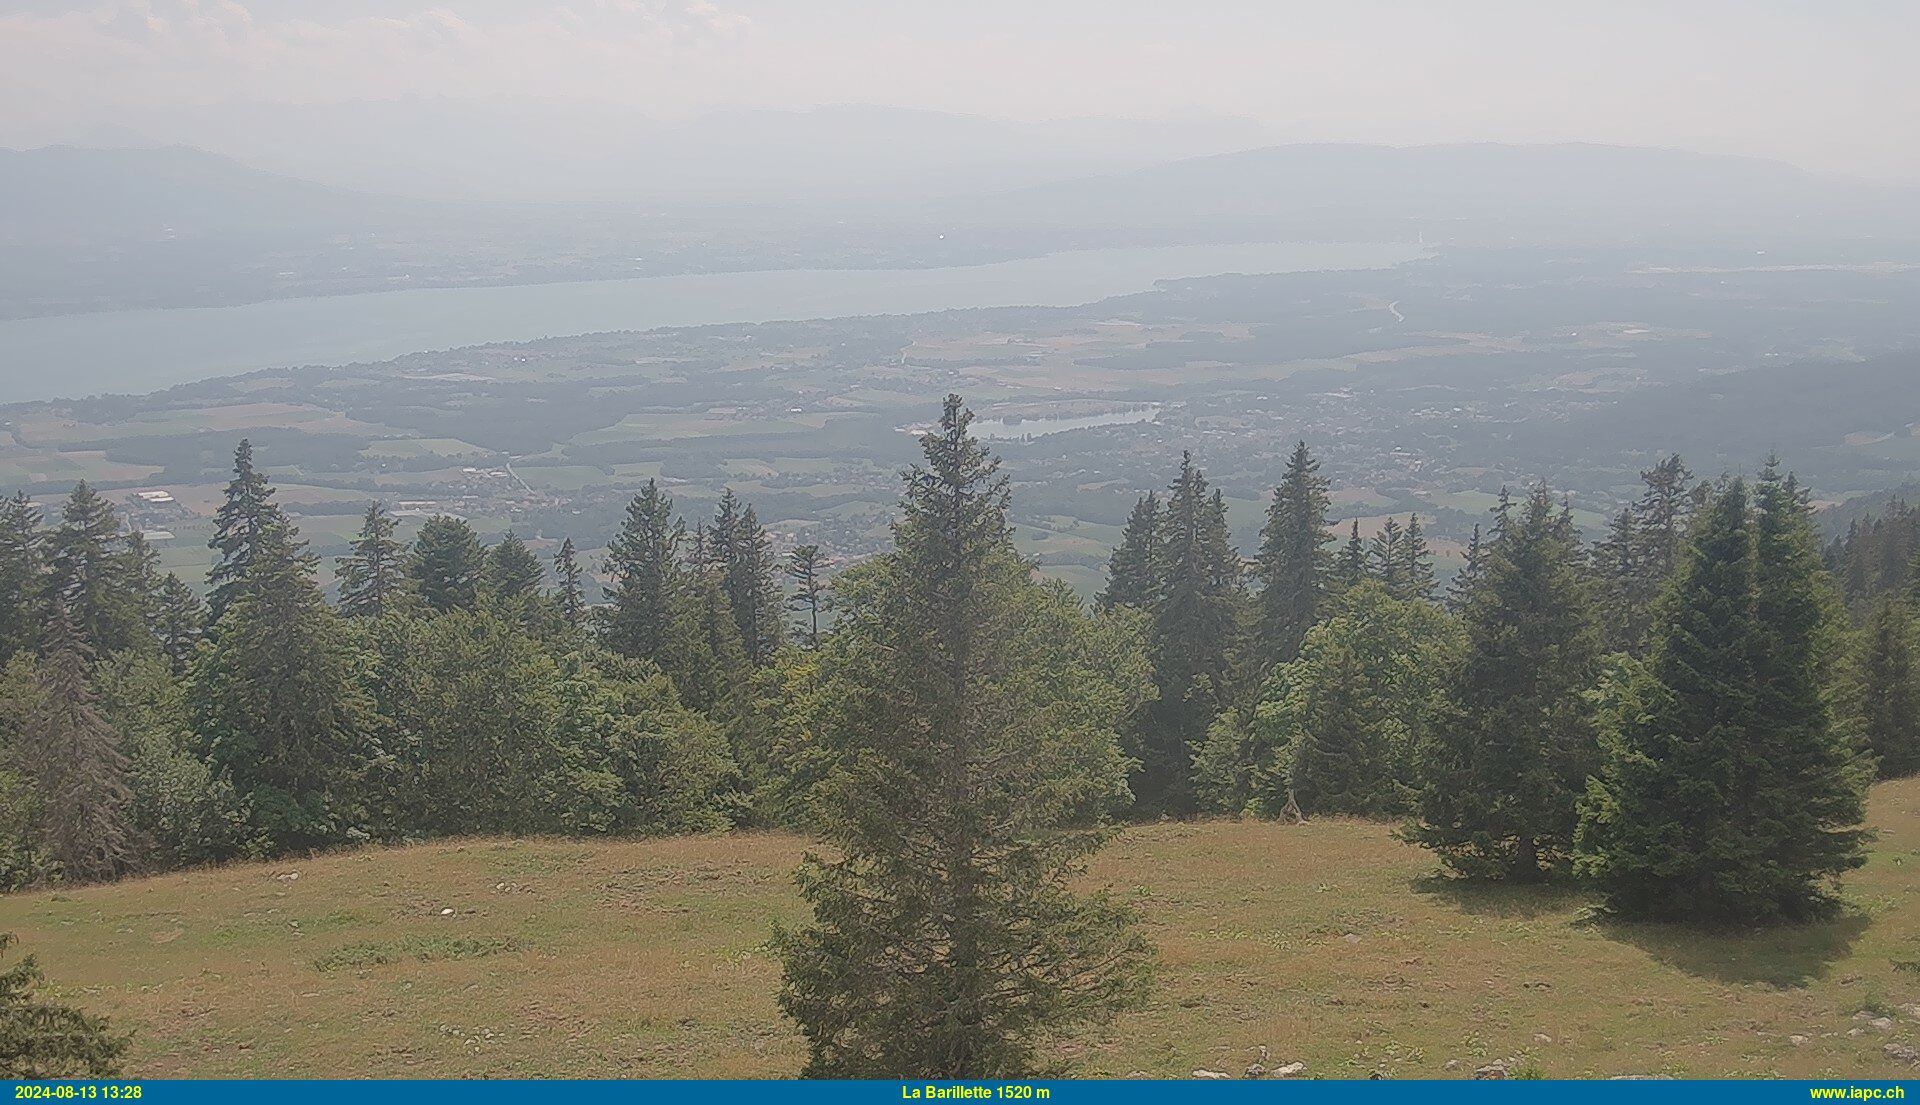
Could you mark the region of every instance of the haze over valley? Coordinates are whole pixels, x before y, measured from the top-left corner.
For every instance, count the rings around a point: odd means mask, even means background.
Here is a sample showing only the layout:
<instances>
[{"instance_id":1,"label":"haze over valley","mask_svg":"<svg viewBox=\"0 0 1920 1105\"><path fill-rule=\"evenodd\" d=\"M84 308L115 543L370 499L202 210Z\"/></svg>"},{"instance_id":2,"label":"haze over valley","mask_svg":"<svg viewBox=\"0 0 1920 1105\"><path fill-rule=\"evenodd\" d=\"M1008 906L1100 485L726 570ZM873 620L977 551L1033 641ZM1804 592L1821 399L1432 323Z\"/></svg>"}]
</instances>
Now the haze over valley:
<instances>
[{"instance_id":1,"label":"haze over valley","mask_svg":"<svg viewBox=\"0 0 1920 1105\"><path fill-rule=\"evenodd\" d=\"M848 1093L1104 1105L1162 1077L1202 1101L1224 1081L1358 1079L1631 1079L1635 1098L1699 1096L1668 1078L1803 1079L1815 1098L1896 1098L1920 1060L1920 222L1920 5L1892 0L1632 0L1587 6L1488 0L969 0L17 0L0 6L0 1076L33 1093L137 1099L145 1077L365 1079L365 1105L416 1095L410 1078L615 1079L498 1092L624 1101L635 1078L766 1078L765 1105L799 1098L784 1079L857 1079ZM663 1105L704 1102L708 1086L677 1080L642 1092ZM288 1102L340 1089L283 1081Z\"/></svg>"}]
</instances>

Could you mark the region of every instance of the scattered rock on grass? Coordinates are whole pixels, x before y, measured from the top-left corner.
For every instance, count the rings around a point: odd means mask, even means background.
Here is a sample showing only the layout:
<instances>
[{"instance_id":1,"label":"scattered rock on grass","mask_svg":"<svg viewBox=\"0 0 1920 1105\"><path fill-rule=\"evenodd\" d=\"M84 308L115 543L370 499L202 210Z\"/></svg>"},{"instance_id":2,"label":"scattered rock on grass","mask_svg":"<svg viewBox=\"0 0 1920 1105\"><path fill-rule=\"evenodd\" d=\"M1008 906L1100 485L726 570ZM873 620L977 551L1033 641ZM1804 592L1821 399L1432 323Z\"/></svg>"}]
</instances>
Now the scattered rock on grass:
<instances>
[{"instance_id":1,"label":"scattered rock on grass","mask_svg":"<svg viewBox=\"0 0 1920 1105\"><path fill-rule=\"evenodd\" d=\"M1192 1072L1192 1077L1205 1080L1227 1080L1232 1077L1225 1072L1203 1069L1197 1069Z\"/></svg>"},{"instance_id":2,"label":"scattered rock on grass","mask_svg":"<svg viewBox=\"0 0 1920 1105\"><path fill-rule=\"evenodd\" d=\"M1497 1060L1475 1069L1474 1076L1475 1080L1505 1080L1509 1077L1507 1063L1503 1060Z\"/></svg>"}]
</instances>

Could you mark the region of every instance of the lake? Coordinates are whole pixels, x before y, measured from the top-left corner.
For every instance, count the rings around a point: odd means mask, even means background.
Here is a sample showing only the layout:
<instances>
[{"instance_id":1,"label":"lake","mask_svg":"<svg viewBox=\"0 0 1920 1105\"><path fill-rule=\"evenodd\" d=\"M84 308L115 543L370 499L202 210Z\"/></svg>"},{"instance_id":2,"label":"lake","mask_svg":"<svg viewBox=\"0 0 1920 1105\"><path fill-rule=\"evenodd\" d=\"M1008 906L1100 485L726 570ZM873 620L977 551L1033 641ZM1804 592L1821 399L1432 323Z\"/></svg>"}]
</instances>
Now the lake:
<instances>
[{"instance_id":1,"label":"lake","mask_svg":"<svg viewBox=\"0 0 1920 1105\"><path fill-rule=\"evenodd\" d=\"M140 393L212 377L293 365L379 361L412 352L603 331L1004 306L1068 306L1150 289L1159 280L1233 273L1247 274L1386 267L1422 256L1422 247L1401 243L1265 243L1076 251L987 265L899 270L782 270L480 288L426 289L270 301L239 306L107 312L0 321L0 403L113 392Z\"/></svg>"},{"instance_id":2,"label":"lake","mask_svg":"<svg viewBox=\"0 0 1920 1105\"><path fill-rule=\"evenodd\" d=\"M1137 423L1156 420L1159 411L1158 404L1085 416L1045 416L1021 418L1017 420L1001 419L977 419L969 426L975 436L987 440L1023 440L1076 429Z\"/></svg>"}]
</instances>

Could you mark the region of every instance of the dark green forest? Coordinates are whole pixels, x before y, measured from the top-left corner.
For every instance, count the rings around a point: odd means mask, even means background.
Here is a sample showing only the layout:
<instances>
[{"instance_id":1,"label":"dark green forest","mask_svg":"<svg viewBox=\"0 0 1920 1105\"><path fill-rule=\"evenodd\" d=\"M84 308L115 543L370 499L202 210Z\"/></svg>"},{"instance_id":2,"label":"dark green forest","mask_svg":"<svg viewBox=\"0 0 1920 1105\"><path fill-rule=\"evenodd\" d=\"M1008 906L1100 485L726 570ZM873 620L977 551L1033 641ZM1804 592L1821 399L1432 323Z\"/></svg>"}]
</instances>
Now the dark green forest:
<instances>
[{"instance_id":1,"label":"dark green forest","mask_svg":"<svg viewBox=\"0 0 1920 1105\"><path fill-rule=\"evenodd\" d=\"M327 596L309 552L241 441L212 544L218 561L205 582L161 573L145 541L85 482L45 519L23 493L0 508L0 889L91 882L221 861L468 834L674 834L748 827L798 827L830 844L798 876L814 921L776 938L786 969L781 1005L805 1031L816 1076L1008 1076L1036 1070L1036 1041L1108 1019L1147 992L1152 953L1126 905L1072 888L1082 861L1127 820L1212 816L1388 818L1459 878L1494 881L1581 880L1614 914L1717 926L1801 920L1833 910L1837 879L1863 862L1865 789L1873 777L1920 771L1916 512L1897 506L1822 548L1809 491L1776 460L1752 476L1695 477L1677 455L1644 473L1644 491L1596 542L1583 540L1567 501L1543 484L1501 495L1454 579L1438 581L1420 517L1342 532L1312 450L1295 448L1253 551L1233 547L1224 498L1190 456L1171 459L1168 484L1138 499L1093 606L1040 576L1011 544L1008 484L954 395L904 483L891 549L832 575L815 546L778 556L752 505L727 493L711 516L689 521L657 482L631 499L609 551L609 586L588 583L570 541L547 564L511 533L489 547L458 517L434 517L405 545L386 506L374 503ZM28 982L1 975L0 1004Z\"/></svg>"}]
</instances>

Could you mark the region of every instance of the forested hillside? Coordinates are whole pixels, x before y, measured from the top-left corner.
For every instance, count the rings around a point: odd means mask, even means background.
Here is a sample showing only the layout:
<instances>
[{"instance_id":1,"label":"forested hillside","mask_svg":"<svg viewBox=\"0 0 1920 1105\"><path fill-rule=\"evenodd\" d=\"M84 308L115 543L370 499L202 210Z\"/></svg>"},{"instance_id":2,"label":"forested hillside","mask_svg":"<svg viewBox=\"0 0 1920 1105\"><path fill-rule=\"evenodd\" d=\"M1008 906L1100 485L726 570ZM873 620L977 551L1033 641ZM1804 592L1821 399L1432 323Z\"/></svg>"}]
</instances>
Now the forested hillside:
<instances>
[{"instance_id":1,"label":"forested hillside","mask_svg":"<svg viewBox=\"0 0 1920 1105\"><path fill-rule=\"evenodd\" d=\"M1015 1076L1050 1069L1068 1046L1153 1003L1156 933L1131 895L1080 877L1122 824L1213 815L1301 822L1345 815L1387 822L1435 856L1441 884L1471 895L1542 883L1579 888L1614 923L1669 922L1709 931L1833 919L1848 907L1843 877L1866 862L1868 782L1920 769L1920 684L1909 590L1847 586L1823 561L1808 489L1776 461L1754 478L1696 479L1677 455L1657 464L1601 542L1583 543L1568 504L1544 483L1503 494L1469 543L1464 569L1441 587L1421 516L1393 520L1368 539L1331 521L1331 490L1308 443L1296 446L1253 550L1234 548L1223 498L1191 456L1170 459L1167 487L1139 499L1091 608L1014 550L1007 479L952 395L908 472L889 550L832 574L811 546L778 559L752 505L727 493L711 517L687 520L656 481L631 500L608 552L610 586L589 588L569 541L547 565L513 534L487 547L459 517L432 517L405 546L384 503L369 505L332 597L244 440L218 514L207 581L160 573L145 540L84 482L49 519L21 494L0 510L0 887L70 886L238 859L288 859L359 845L481 835L652 836L747 828L801 829L831 846L799 867L804 913L788 914L771 947L783 967L777 1002L803 1036L809 1075ZM1832 550L1843 578L1862 553Z\"/></svg>"}]
</instances>

